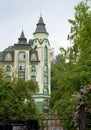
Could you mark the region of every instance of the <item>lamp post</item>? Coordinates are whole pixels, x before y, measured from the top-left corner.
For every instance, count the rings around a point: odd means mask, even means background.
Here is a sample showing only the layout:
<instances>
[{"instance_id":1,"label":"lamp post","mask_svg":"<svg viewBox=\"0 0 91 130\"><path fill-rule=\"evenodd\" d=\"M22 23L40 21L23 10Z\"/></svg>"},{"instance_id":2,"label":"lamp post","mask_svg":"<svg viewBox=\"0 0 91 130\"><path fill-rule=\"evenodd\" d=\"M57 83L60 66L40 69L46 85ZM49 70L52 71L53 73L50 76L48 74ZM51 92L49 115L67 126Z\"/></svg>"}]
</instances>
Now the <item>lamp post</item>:
<instances>
[{"instance_id":1,"label":"lamp post","mask_svg":"<svg viewBox=\"0 0 91 130\"><path fill-rule=\"evenodd\" d=\"M79 115L79 130L86 130L86 124L85 119L86 121L85 117L86 119L85 106L84 100L86 92L84 88L82 86L80 89L81 97L80 102Z\"/></svg>"}]
</instances>

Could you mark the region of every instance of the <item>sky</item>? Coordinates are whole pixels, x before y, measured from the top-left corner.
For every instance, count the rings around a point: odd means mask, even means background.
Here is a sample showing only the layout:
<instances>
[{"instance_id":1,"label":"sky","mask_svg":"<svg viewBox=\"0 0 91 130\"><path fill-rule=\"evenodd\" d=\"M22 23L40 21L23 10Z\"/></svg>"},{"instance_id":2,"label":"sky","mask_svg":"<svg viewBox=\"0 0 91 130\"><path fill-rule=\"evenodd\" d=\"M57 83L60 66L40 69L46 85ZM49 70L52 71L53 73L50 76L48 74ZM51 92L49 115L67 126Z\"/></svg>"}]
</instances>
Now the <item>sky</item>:
<instances>
[{"instance_id":1,"label":"sky","mask_svg":"<svg viewBox=\"0 0 91 130\"><path fill-rule=\"evenodd\" d=\"M78 3L82 1L83 0L0 0L0 51L2 51L9 46L13 45L18 42L18 38L19 38L22 31L23 29L26 38L28 39L26 40L33 39L33 32L34 34L36 27L36 23L37 25L41 12L44 22L46 25L47 32L49 33L49 41L52 49L53 47L54 49L54 55L56 55L59 53L59 49L60 47L64 47L66 49L69 45L70 44L68 40L67 42L67 35L69 34L71 25L69 24L68 19L74 19L74 15L75 11L74 8Z\"/></svg>"}]
</instances>

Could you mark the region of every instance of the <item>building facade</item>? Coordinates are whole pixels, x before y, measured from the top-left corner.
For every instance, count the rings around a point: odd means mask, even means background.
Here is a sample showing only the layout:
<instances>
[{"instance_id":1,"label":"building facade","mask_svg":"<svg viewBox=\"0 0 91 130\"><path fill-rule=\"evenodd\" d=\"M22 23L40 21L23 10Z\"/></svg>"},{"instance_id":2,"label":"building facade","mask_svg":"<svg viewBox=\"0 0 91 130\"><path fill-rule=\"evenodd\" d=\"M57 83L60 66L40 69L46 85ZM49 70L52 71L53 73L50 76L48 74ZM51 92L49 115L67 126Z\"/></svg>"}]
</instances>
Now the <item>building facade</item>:
<instances>
[{"instance_id":1,"label":"building facade","mask_svg":"<svg viewBox=\"0 0 91 130\"><path fill-rule=\"evenodd\" d=\"M0 66L3 67L4 67L5 71L11 75L15 75L15 76L25 80L30 80L37 81L38 83L39 90L38 93L34 94L33 95L36 104L39 109L44 112L48 112L49 111L48 100L50 98L51 94L51 61L52 49L50 48L50 44L48 38L49 35L46 29L42 16L40 16L38 23L36 26L36 29L33 35L34 38L27 41L27 37L26 39L23 31L18 39L18 43L15 43L14 45L7 48L4 51L0 52Z\"/></svg>"}]
</instances>

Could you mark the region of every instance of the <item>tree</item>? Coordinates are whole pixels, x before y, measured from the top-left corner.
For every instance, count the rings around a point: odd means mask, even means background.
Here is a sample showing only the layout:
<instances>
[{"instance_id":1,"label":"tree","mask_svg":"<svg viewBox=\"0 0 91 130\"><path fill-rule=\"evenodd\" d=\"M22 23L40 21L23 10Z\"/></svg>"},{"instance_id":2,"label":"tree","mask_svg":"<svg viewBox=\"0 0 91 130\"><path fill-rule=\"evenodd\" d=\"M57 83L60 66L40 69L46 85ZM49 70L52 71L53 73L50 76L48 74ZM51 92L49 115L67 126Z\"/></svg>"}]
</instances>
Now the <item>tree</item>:
<instances>
[{"instance_id":1,"label":"tree","mask_svg":"<svg viewBox=\"0 0 91 130\"><path fill-rule=\"evenodd\" d=\"M68 39L70 40L72 44L71 45L66 52L66 58L67 60L63 63L65 64L61 63L56 67L54 68L59 70L57 74L56 73L57 79L56 83L57 85L57 89L52 97L51 103L52 109L58 111L59 114L61 114L61 116L66 118L63 122L69 130L72 130L77 129L78 125L78 122L71 122L73 121L71 117L71 120L70 121L66 119L73 116L73 114L76 110L77 112L77 107L80 101L81 96L79 92L80 86L81 86L88 88L88 85L91 84L91 43L91 13L90 8L88 5L88 1L86 2L82 2L78 4L75 8L75 16L74 20L72 20L70 19L69 21L71 25L71 31L69 35L68 34ZM86 96L87 102L88 102L91 104L90 98L88 93ZM78 115L75 116L78 118Z\"/></svg>"},{"instance_id":2,"label":"tree","mask_svg":"<svg viewBox=\"0 0 91 130\"><path fill-rule=\"evenodd\" d=\"M8 115L9 120L18 119L27 119L31 118L32 114L37 115L37 113L39 113L34 103L34 101L32 97L32 94L35 93L38 88L38 87L37 83L30 80L29 81L25 81L20 79L16 79L15 81L11 80L12 81L8 80L4 80L6 79L4 78L9 76L6 74L0 69L0 76L1 74L0 83L0 120L1 122L4 121L5 115L4 117L5 113L6 110Z\"/></svg>"}]
</instances>

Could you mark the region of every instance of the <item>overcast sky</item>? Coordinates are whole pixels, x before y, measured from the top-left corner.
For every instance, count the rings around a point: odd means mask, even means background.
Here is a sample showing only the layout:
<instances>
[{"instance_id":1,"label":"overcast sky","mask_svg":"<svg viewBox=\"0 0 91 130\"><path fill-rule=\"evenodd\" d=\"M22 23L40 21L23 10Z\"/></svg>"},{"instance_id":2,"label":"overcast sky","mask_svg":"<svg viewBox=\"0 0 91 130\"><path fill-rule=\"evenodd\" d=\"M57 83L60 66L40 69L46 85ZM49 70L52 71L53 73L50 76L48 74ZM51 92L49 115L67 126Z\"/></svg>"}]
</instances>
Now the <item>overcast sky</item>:
<instances>
[{"instance_id":1,"label":"overcast sky","mask_svg":"<svg viewBox=\"0 0 91 130\"><path fill-rule=\"evenodd\" d=\"M18 37L19 39L22 30L23 28L26 37L28 40L33 38L33 34L36 28L36 23L37 25L40 15L41 11L44 22L46 25L47 32L49 33L49 38L52 49L54 47L55 55L59 53L59 47L62 47L67 48L68 44L69 46L69 41L67 41L67 35L69 34L70 30L70 24L68 23L68 19L73 19L74 17L74 6L75 6L80 2L83 0L0 0L0 52L9 46L13 45L13 44L18 42Z\"/></svg>"}]
</instances>

